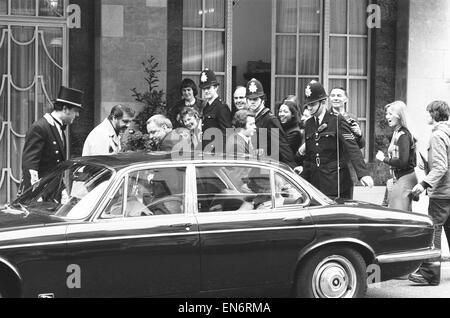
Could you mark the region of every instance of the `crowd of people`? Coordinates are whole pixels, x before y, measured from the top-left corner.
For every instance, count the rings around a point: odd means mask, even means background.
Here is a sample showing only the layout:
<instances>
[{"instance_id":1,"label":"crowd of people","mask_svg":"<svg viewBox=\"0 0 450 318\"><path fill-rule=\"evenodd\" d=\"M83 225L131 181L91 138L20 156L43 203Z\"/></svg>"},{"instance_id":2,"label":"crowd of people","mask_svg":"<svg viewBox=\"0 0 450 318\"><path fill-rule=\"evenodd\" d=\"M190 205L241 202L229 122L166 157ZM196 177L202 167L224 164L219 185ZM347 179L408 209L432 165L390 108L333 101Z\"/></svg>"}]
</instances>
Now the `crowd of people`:
<instances>
[{"instance_id":1,"label":"crowd of people","mask_svg":"<svg viewBox=\"0 0 450 318\"><path fill-rule=\"evenodd\" d=\"M185 79L181 82L179 102L168 108L167 116L160 114L150 117L147 122L147 132L157 151L186 150L239 156L243 155L272 158L288 165L327 196L338 199L353 199L354 182L358 180L365 186L372 187L374 182L365 164L361 150L365 145L363 133L356 117L347 112L348 94L343 87L334 87L328 95L321 83L312 80L304 89L305 105L300 105L296 96L288 96L276 105L274 115L268 106L264 89L260 81L252 79L244 86L238 86L234 92L232 108L223 103L219 95L219 83L214 72L207 69L200 74L201 99L196 83L190 79ZM436 228L435 246L440 248L442 227L450 239L450 127L449 123L450 109L447 103L440 101L433 102L427 108L428 122L433 128L427 155L417 152L417 137L411 132L405 103L397 101L386 106L386 120L394 132L387 153L378 152L375 158L390 167L392 177L387 183L384 205L394 209L412 211L412 201L426 190L430 198L429 215L433 218ZM65 126L72 123L82 109L83 92L67 87L61 87L58 97L54 102L54 111L32 125L26 136L22 166L23 175L20 191L25 190L51 171L59 163L65 160L66 149ZM116 154L121 152L120 136L129 127L135 115L134 110L126 106L118 105L113 107L109 116L88 135L83 148L83 156ZM440 284L440 259L434 262L424 263L418 271L409 277L412 281L434 285ZM425 170L426 176L419 184L415 171L417 163Z\"/></svg>"}]
</instances>

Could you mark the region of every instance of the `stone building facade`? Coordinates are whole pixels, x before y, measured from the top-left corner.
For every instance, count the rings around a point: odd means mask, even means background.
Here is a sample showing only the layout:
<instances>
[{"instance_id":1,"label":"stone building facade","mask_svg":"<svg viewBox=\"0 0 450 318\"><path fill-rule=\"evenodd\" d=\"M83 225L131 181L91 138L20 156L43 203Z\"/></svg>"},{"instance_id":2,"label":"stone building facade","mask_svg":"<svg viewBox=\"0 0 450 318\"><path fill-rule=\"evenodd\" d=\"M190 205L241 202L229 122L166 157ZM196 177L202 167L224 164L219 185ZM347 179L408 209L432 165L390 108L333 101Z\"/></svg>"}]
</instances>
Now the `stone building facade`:
<instances>
[{"instance_id":1,"label":"stone building facade","mask_svg":"<svg viewBox=\"0 0 450 318\"><path fill-rule=\"evenodd\" d=\"M389 176L385 166L374 162L374 155L378 149L385 149L390 138L390 132L384 120L384 106L397 99L405 100L412 111L418 131L427 131L423 116L425 106L434 99L450 100L450 3L446 0L368 0L362 8L359 0L155 0L62 0L48 1L48 6L54 5L61 14L57 16L32 17L31 9L14 8L10 0L0 0L0 24L5 38L17 31L16 26L32 24L43 26L60 24L63 31L62 40L64 44L61 82L85 91L85 109L70 131L71 156L80 156L83 143L90 130L103 120L113 105L123 102L139 110L142 106L132 98L131 89L145 90L144 74L141 63L153 55L158 60L160 69L160 88L166 92L167 105L171 105L179 99L179 84L184 77L196 78L197 71L211 64L219 68L218 74L223 83L221 93L226 102L231 103L231 93L235 85L241 84L247 76L258 74L269 84L265 88L271 96L270 105L288 93L302 95L301 88L304 82L311 79L323 81L327 89L336 84L342 84L352 91L351 96L361 102L352 106L364 123L367 145L365 156L379 185ZM24 126L16 141L10 132L15 119L13 109L22 105L7 96L15 91L3 89L0 93L1 132L0 137L1 157L0 202L8 202L15 192L20 175L21 136L27 131ZM66 7L71 5L80 7L81 28L65 28ZM361 28L372 11L365 10L369 4L377 5L380 10L380 28ZM0 61L0 76L8 75L8 63L13 63L11 57ZM49 108L33 100L37 108L36 117ZM351 31L354 23L360 25L359 31ZM261 69L250 69L250 65L259 65ZM261 54L249 57L255 50ZM248 69L240 69L245 61ZM201 16L197 26L196 13ZM190 45L199 39L200 45ZM12 141L16 142L16 148L11 148ZM287 17L294 10L293 18ZM240 33L246 36L239 39ZM248 32L236 32L241 29Z\"/></svg>"}]
</instances>

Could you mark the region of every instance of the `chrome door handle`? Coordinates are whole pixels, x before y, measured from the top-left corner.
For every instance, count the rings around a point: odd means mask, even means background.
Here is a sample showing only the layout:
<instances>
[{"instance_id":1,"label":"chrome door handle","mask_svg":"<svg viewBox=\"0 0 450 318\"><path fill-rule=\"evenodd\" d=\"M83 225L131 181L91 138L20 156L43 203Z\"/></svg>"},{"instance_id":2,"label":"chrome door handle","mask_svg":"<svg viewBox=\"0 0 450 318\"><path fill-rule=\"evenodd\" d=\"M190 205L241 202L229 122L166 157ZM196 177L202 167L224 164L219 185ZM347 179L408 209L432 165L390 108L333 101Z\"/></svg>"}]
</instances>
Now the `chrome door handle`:
<instances>
[{"instance_id":1,"label":"chrome door handle","mask_svg":"<svg viewBox=\"0 0 450 318\"><path fill-rule=\"evenodd\" d=\"M191 223L182 223L178 224L173 224L168 227L175 228L185 228L188 232L190 229L193 225L192 223Z\"/></svg>"},{"instance_id":2,"label":"chrome door handle","mask_svg":"<svg viewBox=\"0 0 450 318\"><path fill-rule=\"evenodd\" d=\"M288 218L284 218L283 221L285 222L289 222L302 221L306 218L302 217L292 217Z\"/></svg>"}]
</instances>

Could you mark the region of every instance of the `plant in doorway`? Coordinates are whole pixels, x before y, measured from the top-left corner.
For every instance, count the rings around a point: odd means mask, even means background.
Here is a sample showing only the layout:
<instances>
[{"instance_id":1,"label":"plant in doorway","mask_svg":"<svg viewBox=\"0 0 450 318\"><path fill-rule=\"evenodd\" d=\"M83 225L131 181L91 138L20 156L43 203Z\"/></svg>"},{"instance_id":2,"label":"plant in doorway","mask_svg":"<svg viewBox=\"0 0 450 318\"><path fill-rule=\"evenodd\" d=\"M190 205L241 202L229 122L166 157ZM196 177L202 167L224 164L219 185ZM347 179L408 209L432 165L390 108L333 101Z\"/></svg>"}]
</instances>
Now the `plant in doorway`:
<instances>
[{"instance_id":1,"label":"plant in doorway","mask_svg":"<svg viewBox=\"0 0 450 318\"><path fill-rule=\"evenodd\" d=\"M146 61L141 63L143 67L145 75L145 81L147 86L147 90L143 92L139 92L136 88L131 89L132 95L136 101L143 104L143 109L135 118L135 130L129 130L123 135L122 142L122 149L125 151L148 151L155 150L156 146L150 141L148 133L147 135L146 123L149 118L157 114L166 115L166 103L164 99L165 94L162 90L158 90L159 82L158 76L160 72L159 64L154 56L152 56Z\"/></svg>"}]
</instances>

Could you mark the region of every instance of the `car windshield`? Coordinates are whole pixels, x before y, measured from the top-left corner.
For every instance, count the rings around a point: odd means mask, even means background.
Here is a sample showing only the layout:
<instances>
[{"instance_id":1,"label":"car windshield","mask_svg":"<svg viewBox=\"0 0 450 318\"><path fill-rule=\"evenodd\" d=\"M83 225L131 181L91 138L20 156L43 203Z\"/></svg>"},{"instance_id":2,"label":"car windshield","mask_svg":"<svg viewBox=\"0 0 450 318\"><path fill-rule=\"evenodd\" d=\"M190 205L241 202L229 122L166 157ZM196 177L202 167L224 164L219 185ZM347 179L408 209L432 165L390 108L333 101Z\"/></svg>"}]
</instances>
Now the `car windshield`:
<instances>
[{"instance_id":1,"label":"car windshield","mask_svg":"<svg viewBox=\"0 0 450 318\"><path fill-rule=\"evenodd\" d=\"M36 213L50 215L67 219L83 219L88 217L106 189L114 172L104 167L94 165L77 163L66 163L50 174L35 184L13 203L13 205L20 205L27 209L30 213Z\"/></svg>"}]
</instances>

